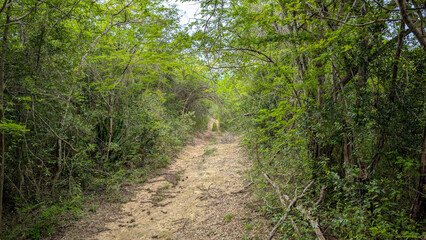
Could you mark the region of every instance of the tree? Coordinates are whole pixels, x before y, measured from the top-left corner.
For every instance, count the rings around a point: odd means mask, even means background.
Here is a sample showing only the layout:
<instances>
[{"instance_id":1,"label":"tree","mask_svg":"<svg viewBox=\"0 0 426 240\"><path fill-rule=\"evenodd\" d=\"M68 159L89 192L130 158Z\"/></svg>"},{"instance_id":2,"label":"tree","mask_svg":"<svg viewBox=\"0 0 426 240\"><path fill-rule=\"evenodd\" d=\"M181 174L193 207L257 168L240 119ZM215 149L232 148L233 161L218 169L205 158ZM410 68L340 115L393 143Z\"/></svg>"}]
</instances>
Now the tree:
<instances>
[{"instance_id":1,"label":"tree","mask_svg":"<svg viewBox=\"0 0 426 240\"><path fill-rule=\"evenodd\" d=\"M417 176L424 176L415 165L413 159L423 159L424 106L424 89L420 79L424 78L422 51L424 34L421 30L424 19L418 2L392 2L388 3L373 1L362 2L316 1L255 1L205 2L205 20L199 21L200 38L204 40L204 44L214 68L229 69L234 81L241 81L246 86L239 98L243 103L237 110L252 119L241 121L249 126L248 143L255 153L259 172L265 171L279 179L284 174L289 174L300 187L313 179L317 187L325 184L334 186L335 190L327 190L324 211L328 211L348 202L355 202L359 204L362 214L356 216L349 207L329 213L338 216L346 214L353 216L348 222L357 217L369 219L368 227L356 230L337 225L333 236L348 237L351 231L361 232L365 238L379 235L384 238L400 234L421 234L419 229L411 231L417 227L408 217L421 221L422 217L413 217L422 204L420 195L424 194L424 188ZM404 209L399 221L407 222L406 228L382 229L385 224L396 224L395 218L383 212L388 204ZM291 192L297 187L284 184L286 180L281 179L282 187ZM398 192L407 197L390 200L388 196ZM407 190L408 186L416 190L416 194ZM419 163L420 171L425 164ZM398 211L396 207L389 212Z\"/></svg>"},{"instance_id":2,"label":"tree","mask_svg":"<svg viewBox=\"0 0 426 240\"><path fill-rule=\"evenodd\" d=\"M209 110L203 99L212 98L214 92L203 92L210 88L210 80L205 80L206 68L187 54L188 42L182 41L188 39L187 33L179 26L177 10L173 7L165 7L158 1L119 1L113 0L98 2L83 0L57 1L31 1L5 1L0 7L0 20L2 43L0 62L0 139L3 139L0 151L2 158L0 181L0 207L6 220L0 223L4 228L2 239L39 238L51 233L60 223L59 218L64 215L76 215L69 208L81 209L83 200L88 194L104 192L112 196L119 196L111 192L119 190L122 182L135 179L144 180L148 171L165 165L180 147L186 142L199 119L193 113L197 112L204 116ZM191 96L185 95L187 90L195 92Z\"/></svg>"}]
</instances>

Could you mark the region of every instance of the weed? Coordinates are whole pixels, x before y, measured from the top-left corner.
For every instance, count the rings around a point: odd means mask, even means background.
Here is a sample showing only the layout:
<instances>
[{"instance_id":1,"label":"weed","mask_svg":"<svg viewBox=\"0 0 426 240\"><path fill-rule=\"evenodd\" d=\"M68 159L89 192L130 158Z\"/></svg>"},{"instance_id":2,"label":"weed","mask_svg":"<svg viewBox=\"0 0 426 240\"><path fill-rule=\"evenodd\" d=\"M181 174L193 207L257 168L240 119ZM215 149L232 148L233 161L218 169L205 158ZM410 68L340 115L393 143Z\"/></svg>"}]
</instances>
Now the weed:
<instances>
[{"instance_id":1,"label":"weed","mask_svg":"<svg viewBox=\"0 0 426 240\"><path fill-rule=\"evenodd\" d=\"M252 217L250 216L243 216L242 219L244 222L248 222L252 221Z\"/></svg>"},{"instance_id":2,"label":"weed","mask_svg":"<svg viewBox=\"0 0 426 240\"><path fill-rule=\"evenodd\" d=\"M245 223L244 226L246 230L252 230L254 228L255 224L256 223L250 222L249 223Z\"/></svg>"},{"instance_id":3,"label":"weed","mask_svg":"<svg viewBox=\"0 0 426 240\"><path fill-rule=\"evenodd\" d=\"M182 176L181 176L184 171L185 170L179 170L179 171L175 173L175 179L177 182L181 180Z\"/></svg>"},{"instance_id":4,"label":"weed","mask_svg":"<svg viewBox=\"0 0 426 240\"><path fill-rule=\"evenodd\" d=\"M235 215L236 214L229 213L231 214L227 214L224 218L225 222L230 222Z\"/></svg>"},{"instance_id":5,"label":"weed","mask_svg":"<svg viewBox=\"0 0 426 240\"><path fill-rule=\"evenodd\" d=\"M92 212L96 212L98 207L98 205L96 204L91 203L89 207L89 210L87 211Z\"/></svg>"},{"instance_id":6,"label":"weed","mask_svg":"<svg viewBox=\"0 0 426 240\"><path fill-rule=\"evenodd\" d=\"M203 156L205 156L209 155L213 153L218 149L216 148L212 148L210 149L206 149L204 153L203 152Z\"/></svg>"},{"instance_id":7,"label":"weed","mask_svg":"<svg viewBox=\"0 0 426 240\"><path fill-rule=\"evenodd\" d=\"M168 183L167 183L163 185L160 190L166 190L170 188L170 184Z\"/></svg>"}]
</instances>

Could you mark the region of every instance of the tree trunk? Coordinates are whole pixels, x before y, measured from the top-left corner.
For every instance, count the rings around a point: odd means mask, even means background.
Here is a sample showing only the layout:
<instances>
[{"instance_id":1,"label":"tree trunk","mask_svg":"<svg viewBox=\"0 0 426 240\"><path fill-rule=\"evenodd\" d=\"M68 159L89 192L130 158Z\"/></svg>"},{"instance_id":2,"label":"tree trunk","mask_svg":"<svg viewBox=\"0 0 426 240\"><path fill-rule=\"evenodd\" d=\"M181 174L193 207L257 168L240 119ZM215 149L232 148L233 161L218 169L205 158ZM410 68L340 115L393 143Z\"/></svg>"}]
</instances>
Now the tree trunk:
<instances>
[{"instance_id":1,"label":"tree trunk","mask_svg":"<svg viewBox=\"0 0 426 240\"><path fill-rule=\"evenodd\" d=\"M396 86L396 81L398 73L398 67L400 56L402 51L404 34L405 30L405 23L401 20L400 31L398 35L398 42L397 47L395 53L393 65L392 70L391 87L389 95L390 102L394 102L395 95L397 84Z\"/></svg>"},{"instance_id":2,"label":"tree trunk","mask_svg":"<svg viewBox=\"0 0 426 240\"><path fill-rule=\"evenodd\" d=\"M54 194L56 185L62 171L62 140L60 139L58 139L58 151L57 158L58 156L57 163L57 168L52 184L51 193Z\"/></svg>"},{"instance_id":3,"label":"tree trunk","mask_svg":"<svg viewBox=\"0 0 426 240\"><path fill-rule=\"evenodd\" d=\"M3 38L2 47L2 53L0 63L0 122L4 121L4 100L5 78L5 65L7 53L7 41L10 19L9 15L6 11L6 22L4 26ZM0 233L1 235L3 222L2 223L3 197L3 190L5 174L5 134L4 130L0 130L0 154L1 158L0 179Z\"/></svg>"},{"instance_id":4,"label":"tree trunk","mask_svg":"<svg viewBox=\"0 0 426 240\"><path fill-rule=\"evenodd\" d=\"M318 86L317 87L317 101L320 108L322 108L324 104L323 95L324 95L324 91L325 75L322 73L321 73L317 75ZM316 66L317 69L320 69L324 66L320 63L317 63Z\"/></svg>"},{"instance_id":5,"label":"tree trunk","mask_svg":"<svg viewBox=\"0 0 426 240\"><path fill-rule=\"evenodd\" d=\"M412 16L408 10L409 7L406 1L407 0L395 0L395 1L398 6L400 11L401 17L404 22L409 28L413 33L425 52L426 52L426 35L423 30L421 26L418 26L420 21L421 24L422 19L415 19L417 20L412 19Z\"/></svg>"},{"instance_id":6,"label":"tree trunk","mask_svg":"<svg viewBox=\"0 0 426 240\"><path fill-rule=\"evenodd\" d=\"M418 221L424 218L425 217L425 213L426 205L424 199L426 185L426 127L424 128L423 137L423 143L421 155L420 159L419 174L418 180L417 182L416 193L412 206L411 211L410 218L416 221Z\"/></svg>"},{"instance_id":7,"label":"tree trunk","mask_svg":"<svg viewBox=\"0 0 426 240\"><path fill-rule=\"evenodd\" d=\"M343 154L345 166L345 177L351 179L353 178L350 173L350 169L353 168L354 164L352 153L352 142L351 137L345 136L343 138Z\"/></svg>"},{"instance_id":8,"label":"tree trunk","mask_svg":"<svg viewBox=\"0 0 426 240\"><path fill-rule=\"evenodd\" d=\"M385 134L383 130L381 130L377 141L376 152L374 156L371 164L368 170L368 173L367 178L369 179L377 167L380 161L382 148L383 148L385 138Z\"/></svg>"},{"instance_id":9,"label":"tree trunk","mask_svg":"<svg viewBox=\"0 0 426 240\"><path fill-rule=\"evenodd\" d=\"M111 146L113 134L113 123L114 105L114 101L112 96L110 96L111 98L108 111L109 113L108 130L108 138L106 156L106 160L108 161L110 157Z\"/></svg>"}]
</instances>

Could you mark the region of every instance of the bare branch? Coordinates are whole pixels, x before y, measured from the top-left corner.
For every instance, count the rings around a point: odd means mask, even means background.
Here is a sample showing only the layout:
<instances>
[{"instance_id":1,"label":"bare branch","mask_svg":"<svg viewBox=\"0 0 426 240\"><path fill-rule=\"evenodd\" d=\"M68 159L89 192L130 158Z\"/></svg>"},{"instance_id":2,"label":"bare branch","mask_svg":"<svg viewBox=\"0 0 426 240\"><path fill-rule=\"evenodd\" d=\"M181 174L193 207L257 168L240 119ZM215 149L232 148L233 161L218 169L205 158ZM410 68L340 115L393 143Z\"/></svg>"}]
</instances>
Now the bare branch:
<instances>
[{"instance_id":1,"label":"bare branch","mask_svg":"<svg viewBox=\"0 0 426 240\"><path fill-rule=\"evenodd\" d=\"M301 195L297 195L296 192L294 197L288 205L285 213L280 219L273 229L272 230L269 235L268 240L271 240L275 234L275 232L281 223L282 221L286 219L292 207L294 206L298 199L302 198L306 193L306 192L310 187L313 183L313 181L311 181L304 189ZM271 184L273 183L274 188L279 190L278 186L268 178L266 179L269 179ZM268 175L264 174L265 177L268 177L266 176ZM280 192L276 193L279 194L279 193ZM274 187L276 186L277 188Z\"/></svg>"},{"instance_id":2,"label":"bare branch","mask_svg":"<svg viewBox=\"0 0 426 240\"><path fill-rule=\"evenodd\" d=\"M9 0L4 0L4 1L1 8L0 9L0 13L4 11L6 9L7 3Z\"/></svg>"},{"instance_id":3,"label":"bare branch","mask_svg":"<svg viewBox=\"0 0 426 240\"><path fill-rule=\"evenodd\" d=\"M323 240L325 240L325 238L319 226L318 222L315 221L310 214L310 211L308 211L304 209L300 206L295 207L307 218L311 225L314 229L315 233L316 234L318 239Z\"/></svg>"},{"instance_id":4,"label":"bare branch","mask_svg":"<svg viewBox=\"0 0 426 240\"><path fill-rule=\"evenodd\" d=\"M422 47L425 52L426 52L426 36L422 30L415 26L415 24L409 15L409 13L407 11L407 2L404 0L395 0L400 10L400 12L402 19L409 28L413 33Z\"/></svg>"},{"instance_id":5,"label":"bare branch","mask_svg":"<svg viewBox=\"0 0 426 240\"><path fill-rule=\"evenodd\" d=\"M319 205L323 199L324 197L324 192L327 187L325 184L324 187L323 185L320 191L320 196L318 200L313 206L315 207Z\"/></svg>"},{"instance_id":6,"label":"bare branch","mask_svg":"<svg viewBox=\"0 0 426 240\"><path fill-rule=\"evenodd\" d=\"M32 13L32 11L34 11L37 7L43 3L44 2L40 2L38 3L25 14L24 15L14 19L11 19L10 22L16 22L21 20L28 16L28 15Z\"/></svg>"},{"instance_id":7,"label":"bare branch","mask_svg":"<svg viewBox=\"0 0 426 240\"><path fill-rule=\"evenodd\" d=\"M390 22L399 21L402 19L377 19L366 23L360 24L352 24L345 22L347 21L343 21L336 19L335 19L328 17L323 16L318 18L323 19L325 19L341 23L345 25L351 26L354 27L364 27L375 23Z\"/></svg>"},{"instance_id":8,"label":"bare branch","mask_svg":"<svg viewBox=\"0 0 426 240\"><path fill-rule=\"evenodd\" d=\"M298 199L302 198L306 193L308 189L312 186L313 182L312 180L310 183L306 185L304 189L300 195L297 195L297 190L295 190L295 194L293 198L288 205L282 204L283 206L287 206L285 213L278 222L272 230L269 235L268 240L271 240L275 234L275 233L282 221L286 219L292 207L294 206ZM318 239L325 240L325 238L319 226L318 222L315 221L310 214L311 210L306 210L300 205L295 207L308 219L316 234ZM282 202L281 192L277 184L270 179L264 172L263 175L268 182L272 185L276 193L279 197ZM314 207L318 206L324 197L324 192L327 186L322 186L320 192L320 196L316 203L312 206ZM291 199L287 195L283 194L288 202Z\"/></svg>"},{"instance_id":9,"label":"bare branch","mask_svg":"<svg viewBox=\"0 0 426 240\"><path fill-rule=\"evenodd\" d=\"M118 15L133 4L133 1L130 2L130 3L125 6L119 11L111 16L113 16L113 17Z\"/></svg>"},{"instance_id":10,"label":"bare branch","mask_svg":"<svg viewBox=\"0 0 426 240\"><path fill-rule=\"evenodd\" d=\"M39 116L38 116L40 119L50 130L56 137L66 143L73 151L78 152L80 151L76 149L72 146L72 144L67 141L56 133L56 132L44 119Z\"/></svg>"},{"instance_id":11,"label":"bare branch","mask_svg":"<svg viewBox=\"0 0 426 240\"><path fill-rule=\"evenodd\" d=\"M256 66L258 65L256 65L252 64L254 65L250 65L236 66L238 65L232 66L220 66L216 67L209 65L207 65L208 68L213 69L236 69L247 68Z\"/></svg>"},{"instance_id":12,"label":"bare branch","mask_svg":"<svg viewBox=\"0 0 426 240\"><path fill-rule=\"evenodd\" d=\"M79 65L77 69L80 69L85 62L89 54L92 50L97 44L102 37L106 34L115 26L117 26L132 23L141 23L142 21L135 20L131 20L127 21L127 20L119 22L113 23L114 19L114 17L120 14L121 13L131 5L133 4L133 1L132 1L116 13L115 13L111 16L110 23L109 27L107 28L95 39L90 47L81 60Z\"/></svg>"},{"instance_id":13,"label":"bare branch","mask_svg":"<svg viewBox=\"0 0 426 240\"><path fill-rule=\"evenodd\" d=\"M265 62L269 62L275 64L275 63L270 57L263 53L257 50L248 48L231 48L231 50L247 51L256 53L265 57L266 59L267 57L267 61ZM264 61L266 60L261 59Z\"/></svg>"},{"instance_id":14,"label":"bare branch","mask_svg":"<svg viewBox=\"0 0 426 240\"><path fill-rule=\"evenodd\" d=\"M62 11L62 10L53 5L51 5L55 7L54 8L58 9L58 11L59 11L64 15L61 18L57 19L57 20L52 26L48 32L47 36L48 35L49 35L53 28L54 29L57 24L66 17L69 16L69 15L80 2L82 0L77 0L73 5L69 11L65 13L65 12Z\"/></svg>"},{"instance_id":15,"label":"bare branch","mask_svg":"<svg viewBox=\"0 0 426 240\"><path fill-rule=\"evenodd\" d=\"M265 178L273 187L278 196L279 196L281 204L284 206L287 206L286 202L284 200L281 195L280 190L278 185L270 179L266 173L263 173L263 175ZM286 201L290 201L290 200L289 196L288 196L284 194L284 197Z\"/></svg>"}]
</instances>

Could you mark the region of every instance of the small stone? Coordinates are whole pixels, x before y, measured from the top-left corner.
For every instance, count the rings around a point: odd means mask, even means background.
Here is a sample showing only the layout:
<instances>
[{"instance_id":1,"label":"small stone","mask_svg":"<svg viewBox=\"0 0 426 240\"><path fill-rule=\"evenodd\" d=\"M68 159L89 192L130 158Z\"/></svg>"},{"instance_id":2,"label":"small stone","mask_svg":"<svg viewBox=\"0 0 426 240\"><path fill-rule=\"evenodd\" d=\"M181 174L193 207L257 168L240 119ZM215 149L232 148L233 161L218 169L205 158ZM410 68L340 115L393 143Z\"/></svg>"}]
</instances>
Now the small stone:
<instances>
[{"instance_id":1,"label":"small stone","mask_svg":"<svg viewBox=\"0 0 426 240\"><path fill-rule=\"evenodd\" d=\"M167 211L163 209L163 210L160 211L164 214L168 213L167 212Z\"/></svg>"}]
</instances>

